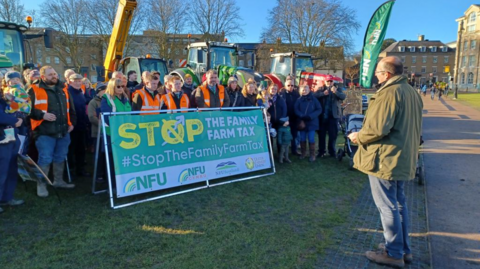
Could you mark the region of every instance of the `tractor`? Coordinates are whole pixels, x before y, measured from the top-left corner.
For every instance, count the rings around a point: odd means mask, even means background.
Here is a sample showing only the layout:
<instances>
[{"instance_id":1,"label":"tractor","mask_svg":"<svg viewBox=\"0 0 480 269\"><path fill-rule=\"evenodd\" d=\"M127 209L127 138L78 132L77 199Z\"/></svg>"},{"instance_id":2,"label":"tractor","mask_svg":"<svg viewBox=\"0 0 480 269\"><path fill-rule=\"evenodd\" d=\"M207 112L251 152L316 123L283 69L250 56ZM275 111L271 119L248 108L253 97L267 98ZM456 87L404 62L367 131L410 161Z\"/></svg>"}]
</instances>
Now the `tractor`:
<instances>
[{"instance_id":1,"label":"tractor","mask_svg":"<svg viewBox=\"0 0 480 269\"><path fill-rule=\"evenodd\" d=\"M283 87L287 76L294 78L294 83L297 85L302 85L306 83L310 88L314 87L318 83L323 83L326 75L314 71L314 66L312 56L311 54L292 51L287 53L276 53L271 55L272 61L270 74L265 74L264 76L268 82L276 84L279 89ZM334 81L338 83L343 83L343 81L340 77L333 76Z\"/></svg>"},{"instance_id":2,"label":"tractor","mask_svg":"<svg viewBox=\"0 0 480 269\"><path fill-rule=\"evenodd\" d=\"M229 77L232 76L236 76L238 80L238 84L241 88L247 82L249 78L253 78L258 83L263 80L263 76L253 70L238 66L238 56L240 52L238 46L233 43L208 41L210 42L197 42L189 44L186 49L188 50L187 67L174 70L169 74L179 76L183 79L187 73L192 76L195 85L199 85L205 80L204 76L207 71L211 69L214 69L218 71L219 80L221 85L226 85Z\"/></svg>"}]
</instances>

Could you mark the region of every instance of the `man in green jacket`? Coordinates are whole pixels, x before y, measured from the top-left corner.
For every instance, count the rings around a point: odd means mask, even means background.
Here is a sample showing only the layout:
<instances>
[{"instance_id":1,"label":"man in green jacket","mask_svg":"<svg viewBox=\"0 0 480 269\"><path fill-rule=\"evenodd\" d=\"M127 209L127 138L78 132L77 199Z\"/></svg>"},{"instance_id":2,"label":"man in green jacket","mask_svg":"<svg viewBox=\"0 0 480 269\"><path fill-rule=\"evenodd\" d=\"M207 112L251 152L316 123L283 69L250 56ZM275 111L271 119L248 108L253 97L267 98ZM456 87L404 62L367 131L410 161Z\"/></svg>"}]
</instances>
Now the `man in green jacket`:
<instances>
[{"instance_id":1,"label":"man in green jacket","mask_svg":"<svg viewBox=\"0 0 480 269\"><path fill-rule=\"evenodd\" d=\"M423 104L420 96L408 83L407 77L402 75L403 71L403 65L399 57L386 57L378 63L375 73L380 83L380 87L370 100L368 110L361 130L348 136L351 141L360 145L354 157L354 167L360 171L368 174L373 198L380 213L382 224L384 231L385 243L380 243L378 251L367 251L366 255L369 260L378 263L398 267L402 267L412 261L412 257L408 235L408 212L404 192L404 182L415 178L415 173L422 126L422 114Z\"/></svg>"}]
</instances>

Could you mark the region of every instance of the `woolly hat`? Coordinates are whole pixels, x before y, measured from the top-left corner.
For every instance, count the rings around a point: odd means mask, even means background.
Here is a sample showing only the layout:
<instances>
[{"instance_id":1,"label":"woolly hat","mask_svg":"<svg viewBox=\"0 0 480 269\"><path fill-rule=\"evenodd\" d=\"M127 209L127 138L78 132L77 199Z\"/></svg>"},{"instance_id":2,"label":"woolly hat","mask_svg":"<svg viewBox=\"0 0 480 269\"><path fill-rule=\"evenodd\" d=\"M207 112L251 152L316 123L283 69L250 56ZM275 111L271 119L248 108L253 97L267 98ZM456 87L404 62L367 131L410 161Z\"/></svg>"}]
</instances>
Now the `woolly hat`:
<instances>
[{"instance_id":1,"label":"woolly hat","mask_svg":"<svg viewBox=\"0 0 480 269\"><path fill-rule=\"evenodd\" d=\"M9 81L14 78L18 78L21 79L21 74L19 72L15 71L9 71L5 74L4 78L6 83L8 84Z\"/></svg>"},{"instance_id":2,"label":"woolly hat","mask_svg":"<svg viewBox=\"0 0 480 269\"><path fill-rule=\"evenodd\" d=\"M107 85L106 83L98 82L95 89L96 93L100 93L99 92L106 89Z\"/></svg>"}]
</instances>

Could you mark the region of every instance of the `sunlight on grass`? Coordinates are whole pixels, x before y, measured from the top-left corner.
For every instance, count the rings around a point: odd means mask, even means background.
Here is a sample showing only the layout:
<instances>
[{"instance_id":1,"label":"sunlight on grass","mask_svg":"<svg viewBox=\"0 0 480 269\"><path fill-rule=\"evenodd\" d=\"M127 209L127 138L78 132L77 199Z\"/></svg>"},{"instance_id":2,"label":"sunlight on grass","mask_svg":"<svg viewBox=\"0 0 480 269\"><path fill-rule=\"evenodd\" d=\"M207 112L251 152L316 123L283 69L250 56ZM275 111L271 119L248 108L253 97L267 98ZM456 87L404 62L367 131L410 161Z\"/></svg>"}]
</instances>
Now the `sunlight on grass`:
<instances>
[{"instance_id":1,"label":"sunlight on grass","mask_svg":"<svg viewBox=\"0 0 480 269\"><path fill-rule=\"evenodd\" d=\"M182 235L191 234L203 234L205 233L188 230L181 230L171 229L160 226L153 226L143 225L140 230L152 232L160 234Z\"/></svg>"},{"instance_id":2,"label":"sunlight on grass","mask_svg":"<svg viewBox=\"0 0 480 269\"><path fill-rule=\"evenodd\" d=\"M478 109L480 109L480 93L460 93L459 92L457 101L459 101L463 103ZM453 95L449 96L451 98L453 98Z\"/></svg>"}]
</instances>

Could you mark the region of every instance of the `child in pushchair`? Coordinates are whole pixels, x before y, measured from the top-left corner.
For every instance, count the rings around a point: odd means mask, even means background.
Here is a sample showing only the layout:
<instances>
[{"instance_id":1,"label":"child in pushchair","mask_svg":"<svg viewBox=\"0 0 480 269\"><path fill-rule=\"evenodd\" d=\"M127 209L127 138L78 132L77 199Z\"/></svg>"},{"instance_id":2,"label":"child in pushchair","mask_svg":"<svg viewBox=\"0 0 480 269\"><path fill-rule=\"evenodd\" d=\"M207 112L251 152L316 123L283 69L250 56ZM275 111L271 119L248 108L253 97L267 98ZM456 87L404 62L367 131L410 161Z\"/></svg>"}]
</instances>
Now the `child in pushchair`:
<instances>
[{"instance_id":1,"label":"child in pushchair","mask_svg":"<svg viewBox=\"0 0 480 269\"><path fill-rule=\"evenodd\" d=\"M354 144L348 139L348 135L353 132L359 132L363 125L364 115L360 114L349 114L342 118L341 128L344 135L345 141L343 149L339 149L337 153L337 157L338 161L342 161L344 156L348 155L350 159L349 162L349 168L353 170L353 159L354 155L358 148L358 145Z\"/></svg>"}]
</instances>

